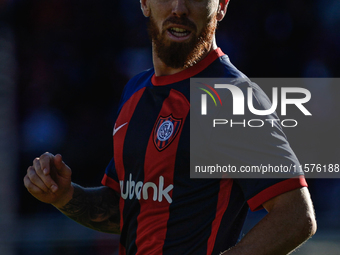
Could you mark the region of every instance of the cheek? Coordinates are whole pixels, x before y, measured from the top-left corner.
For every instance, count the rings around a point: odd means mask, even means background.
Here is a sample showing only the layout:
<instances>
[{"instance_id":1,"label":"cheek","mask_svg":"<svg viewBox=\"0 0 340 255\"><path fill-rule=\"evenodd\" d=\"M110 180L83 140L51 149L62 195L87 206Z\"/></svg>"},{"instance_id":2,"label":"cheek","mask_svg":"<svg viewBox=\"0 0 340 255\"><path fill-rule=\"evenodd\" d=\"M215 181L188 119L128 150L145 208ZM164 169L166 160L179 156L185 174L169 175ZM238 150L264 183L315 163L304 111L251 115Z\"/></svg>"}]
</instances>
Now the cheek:
<instances>
[{"instance_id":1,"label":"cheek","mask_svg":"<svg viewBox=\"0 0 340 255\"><path fill-rule=\"evenodd\" d=\"M161 31L162 29L163 22L164 22L167 16L166 16L164 12L160 11L152 11L151 14L155 24L156 24L158 29Z\"/></svg>"},{"instance_id":2,"label":"cheek","mask_svg":"<svg viewBox=\"0 0 340 255\"><path fill-rule=\"evenodd\" d=\"M203 29L204 30L208 24L209 18L206 16L202 16L198 21L196 24L197 25L197 29L198 31L196 32L200 33Z\"/></svg>"},{"instance_id":3,"label":"cheek","mask_svg":"<svg viewBox=\"0 0 340 255\"><path fill-rule=\"evenodd\" d=\"M158 19L157 15L153 15L153 12L150 16L150 22L152 22L154 30L155 29L157 29L157 30L160 34L162 31L162 22L160 22L159 17Z\"/></svg>"},{"instance_id":4,"label":"cheek","mask_svg":"<svg viewBox=\"0 0 340 255\"><path fill-rule=\"evenodd\" d=\"M191 13L196 15L195 16L194 18L196 21L197 26L198 30L199 31L206 27L207 24L210 19L216 14L218 7L218 1L209 1L209 3L205 2L207 1L201 1L203 2L199 5L200 4L196 4L196 6L193 6L195 11L194 11Z\"/></svg>"},{"instance_id":5,"label":"cheek","mask_svg":"<svg viewBox=\"0 0 340 255\"><path fill-rule=\"evenodd\" d=\"M217 1L210 1L206 6L206 17L208 17L208 18L213 16L217 13L219 6L219 2Z\"/></svg>"}]
</instances>

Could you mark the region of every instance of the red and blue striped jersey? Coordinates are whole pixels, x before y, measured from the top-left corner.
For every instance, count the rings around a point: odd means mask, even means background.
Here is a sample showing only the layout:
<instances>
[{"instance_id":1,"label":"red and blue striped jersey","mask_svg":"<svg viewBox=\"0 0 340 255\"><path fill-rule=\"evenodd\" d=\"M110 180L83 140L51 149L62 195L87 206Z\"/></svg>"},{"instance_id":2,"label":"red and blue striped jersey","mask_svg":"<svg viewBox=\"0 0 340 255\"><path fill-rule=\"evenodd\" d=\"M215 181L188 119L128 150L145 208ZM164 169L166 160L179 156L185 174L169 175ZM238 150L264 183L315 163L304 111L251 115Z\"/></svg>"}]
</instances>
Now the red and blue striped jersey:
<instances>
[{"instance_id":1,"label":"red and blue striped jersey","mask_svg":"<svg viewBox=\"0 0 340 255\"><path fill-rule=\"evenodd\" d=\"M125 87L121 100L118 117L115 124L113 138L114 155L106 170L102 183L120 193L120 226L121 230L120 247L120 254L162 255L187 254L203 255L218 254L234 245L237 241L249 207L253 210L261 208L263 203L280 194L307 185L304 178L295 178L283 180L271 179L190 179L189 144L189 111L190 107L189 92L190 77L245 77L230 62L228 58L219 48L211 53L196 65L173 75L156 77L152 68L132 78ZM281 154L279 145L277 155ZM260 139L265 143L267 139Z\"/></svg>"}]
</instances>

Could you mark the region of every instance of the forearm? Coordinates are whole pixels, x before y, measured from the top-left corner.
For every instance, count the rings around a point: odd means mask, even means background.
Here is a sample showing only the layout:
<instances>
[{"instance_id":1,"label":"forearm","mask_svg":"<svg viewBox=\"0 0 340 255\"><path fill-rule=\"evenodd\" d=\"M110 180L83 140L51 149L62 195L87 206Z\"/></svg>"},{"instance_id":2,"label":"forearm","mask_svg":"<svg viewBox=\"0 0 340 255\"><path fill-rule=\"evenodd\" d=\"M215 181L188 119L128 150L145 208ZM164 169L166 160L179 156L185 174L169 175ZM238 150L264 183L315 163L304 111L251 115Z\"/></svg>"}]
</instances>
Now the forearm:
<instances>
[{"instance_id":1,"label":"forearm","mask_svg":"<svg viewBox=\"0 0 340 255\"><path fill-rule=\"evenodd\" d=\"M266 205L269 212L253 229L249 231L237 245L226 252L222 255L284 255L288 254L314 234L316 230L316 225L314 213L309 194L306 188L294 191L284 194L280 198L274 199ZM273 206L271 202L276 202ZM280 199L280 201L274 201Z\"/></svg>"},{"instance_id":2,"label":"forearm","mask_svg":"<svg viewBox=\"0 0 340 255\"><path fill-rule=\"evenodd\" d=\"M119 207L119 196L115 191L107 187L89 188L84 188L76 184L72 184L74 188L72 199L64 206L57 208L68 217L85 226L98 231L117 234L120 232L119 225L120 220Z\"/></svg>"},{"instance_id":3,"label":"forearm","mask_svg":"<svg viewBox=\"0 0 340 255\"><path fill-rule=\"evenodd\" d=\"M288 254L292 251L311 236L311 230L306 229L302 231L303 233L302 235L293 224L295 223L294 219L281 220L273 215L269 214L259 222L253 229L249 231L237 245L226 252L222 254L225 255L284 255Z\"/></svg>"}]
</instances>

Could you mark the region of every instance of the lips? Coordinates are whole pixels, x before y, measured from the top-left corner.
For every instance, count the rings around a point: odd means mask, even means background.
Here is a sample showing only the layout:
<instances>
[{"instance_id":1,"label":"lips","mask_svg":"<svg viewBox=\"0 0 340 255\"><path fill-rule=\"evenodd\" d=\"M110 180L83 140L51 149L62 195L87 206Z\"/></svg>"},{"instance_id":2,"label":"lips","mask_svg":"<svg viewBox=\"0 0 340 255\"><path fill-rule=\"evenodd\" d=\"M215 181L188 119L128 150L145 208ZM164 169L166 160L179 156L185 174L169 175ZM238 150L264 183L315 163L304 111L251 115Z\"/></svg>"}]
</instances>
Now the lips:
<instances>
[{"instance_id":1,"label":"lips","mask_svg":"<svg viewBox=\"0 0 340 255\"><path fill-rule=\"evenodd\" d=\"M180 17L172 16L165 20L163 24L163 28L168 32L168 34L172 39L176 40L184 40L187 38L189 38L192 33L197 30L196 27L195 23L190 20L186 17Z\"/></svg>"},{"instance_id":2,"label":"lips","mask_svg":"<svg viewBox=\"0 0 340 255\"><path fill-rule=\"evenodd\" d=\"M185 37L189 35L192 32L188 30L183 28L176 27L172 27L168 29L169 33L170 33L175 36L178 37Z\"/></svg>"}]
</instances>

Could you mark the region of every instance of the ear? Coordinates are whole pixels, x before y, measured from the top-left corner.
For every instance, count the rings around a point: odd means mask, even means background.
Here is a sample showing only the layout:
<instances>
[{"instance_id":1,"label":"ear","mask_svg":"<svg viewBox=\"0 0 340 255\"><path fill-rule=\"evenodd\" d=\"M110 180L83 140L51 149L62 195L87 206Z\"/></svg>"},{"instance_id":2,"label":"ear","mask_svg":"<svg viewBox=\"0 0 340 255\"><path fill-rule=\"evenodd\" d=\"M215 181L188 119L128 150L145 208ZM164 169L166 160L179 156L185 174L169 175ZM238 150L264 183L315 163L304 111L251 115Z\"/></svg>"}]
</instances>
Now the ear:
<instances>
[{"instance_id":1,"label":"ear","mask_svg":"<svg viewBox=\"0 0 340 255\"><path fill-rule=\"evenodd\" d=\"M150 10L148 4L148 0L140 0L141 6L142 11L144 16L147 17L151 16L150 15Z\"/></svg>"},{"instance_id":2,"label":"ear","mask_svg":"<svg viewBox=\"0 0 340 255\"><path fill-rule=\"evenodd\" d=\"M221 21L224 17L226 13L228 4L229 2L229 0L219 0L219 4L217 14L217 21Z\"/></svg>"}]
</instances>

